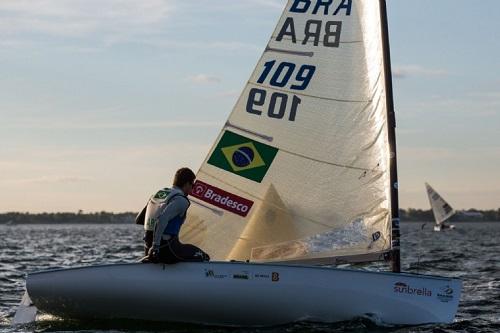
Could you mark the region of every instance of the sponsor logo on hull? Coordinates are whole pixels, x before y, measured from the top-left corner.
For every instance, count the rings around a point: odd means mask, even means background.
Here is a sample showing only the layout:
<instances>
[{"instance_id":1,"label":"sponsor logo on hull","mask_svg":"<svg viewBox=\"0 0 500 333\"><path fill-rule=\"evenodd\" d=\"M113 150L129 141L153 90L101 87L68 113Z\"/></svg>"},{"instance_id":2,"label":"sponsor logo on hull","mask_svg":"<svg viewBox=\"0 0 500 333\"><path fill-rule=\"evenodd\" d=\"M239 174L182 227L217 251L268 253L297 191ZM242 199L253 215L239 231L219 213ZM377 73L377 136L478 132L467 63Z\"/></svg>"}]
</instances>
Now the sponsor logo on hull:
<instances>
[{"instance_id":1,"label":"sponsor logo on hull","mask_svg":"<svg viewBox=\"0 0 500 333\"><path fill-rule=\"evenodd\" d=\"M278 149L268 145L258 142L237 134L230 131L225 131L207 162L209 164L242 177L259 183L262 181L271 165L278 151Z\"/></svg>"},{"instance_id":2,"label":"sponsor logo on hull","mask_svg":"<svg viewBox=\"0 0 500 333\"><path fill-rule=\"evenodd\" d=\"M425 288L414 288L407 284L403 282L396 282L393 289L395 293L410 295L427 297L431 297L432 295L432 291L424 287Z\"/></svg>"},{"instance_id":3,"label":"sponsor logo on hull","mask_svg":"<svg viewBox=\"0 0 500 333\"><path fill-rule=\"evenodd\" d=\"M211 269L205 269L205 276L208 278L222 279L227 277L227 275L223 274L217 274Z\"/></svg>"},{"instance_id":4,"label":"sponsor logo on hull","mask_svg":"<svg viewBox=\"0 0 500 333\"><path fill-rule=\"evenodd\" d=\"M448 286L441 287L438 292L437 294L437 298L442 302L446 302L445 303L452 301L454 297L454 291L451 287L447 285Z\"/></svg>"},{"instance_id":5,"label":"sponsor logo on hull","mask_svg":"<svg viewBox=\"0 0 500 333\"><path fill-rule=\"evenodd\" d=\"M241 271L232 274L233 279L248 280L250 280L252 275L251 274L250 272L246 271Z\"/></svg>"},{"instance_id":6,"label":"sponsor logo on hull","mask_svg":"<svg viewBox=\"0 0 500 333\"><path fill-rule=\"evenodd\" d=\"M247 216L254 202L223 190L219 188L197 180L194 185L191 194L194 197L210 204L243 217Z\"/></svg>"}]
</instances>

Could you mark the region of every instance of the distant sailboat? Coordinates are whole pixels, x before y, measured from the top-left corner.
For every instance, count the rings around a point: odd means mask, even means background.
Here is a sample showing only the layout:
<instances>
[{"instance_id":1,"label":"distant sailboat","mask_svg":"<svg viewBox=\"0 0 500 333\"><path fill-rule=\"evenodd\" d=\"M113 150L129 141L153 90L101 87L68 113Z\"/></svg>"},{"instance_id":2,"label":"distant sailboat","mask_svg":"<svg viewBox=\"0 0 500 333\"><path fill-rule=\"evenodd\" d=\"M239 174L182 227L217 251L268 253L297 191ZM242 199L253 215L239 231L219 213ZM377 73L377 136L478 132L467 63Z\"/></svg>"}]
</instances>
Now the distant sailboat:
<instances>
[{"instance_id":1,"label":"distant sailboat","mask_svg":"<svg viewBox=\"0 0 500 333\"><path fill-rule=\"evenodd\" d=\"M198 173L192 196L192 205L181 238L206 250L215 261L171 265L139 264L118 264L48 271L28 274L27 291L35 306L43 312L71 318L135 319L235 326L259 326L278 325L301 321L336 322L362 317L389 324L421 324L453 321L460 300L461 280L451 278L401 273L398 192L393 101L386 8L384 0L329 1L289 0L264 52L232 112ZM384 261L391 262L392 272L377 272L313 266L313 265Z\"/></svg>"},{"instance_id":2,"label":"distant sailboat","mask_svg":"<svg viewBox=\"0 0 500 333\"><path fill-rule=\"evenodd\" d=\"M444 229L454 229L456 226L446 224L445 222L455 215L456 211L426 182L426 188L430 204L434 215L435 221L434 231L440 231Z\"/></svg>"}]
</instances>

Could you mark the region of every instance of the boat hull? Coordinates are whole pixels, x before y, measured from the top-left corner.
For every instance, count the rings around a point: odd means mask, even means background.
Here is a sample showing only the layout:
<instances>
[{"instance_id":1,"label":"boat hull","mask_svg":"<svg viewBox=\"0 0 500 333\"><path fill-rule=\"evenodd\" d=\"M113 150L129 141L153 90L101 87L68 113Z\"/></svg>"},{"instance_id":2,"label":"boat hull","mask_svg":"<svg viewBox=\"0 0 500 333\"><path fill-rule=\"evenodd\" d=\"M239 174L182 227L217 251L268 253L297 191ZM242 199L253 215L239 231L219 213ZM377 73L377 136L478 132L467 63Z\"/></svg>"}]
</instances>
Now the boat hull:
<instances>
[{"instance_id":1,"label":"boat hull","mask_svg":"<svg viewBox=\"0 0 500 333\"><path fill-rule=\"evenodd\" d=\"M366 316L388 324L414 325L428 323L452 322L458 307L461 288L461 280L424 276L312 267L241 263L212 262L208 263L182 263L174 265L152 264L123 264L50 271L30 274L27 279L27 291L35 306L41 311L65 318L130 319L232 326L265 326L285 324L300 321L335 322Z\"/></svg>"},{"instance_id":2,"label":"boat hull","mask_svg":"<svg viewBox=\"0 0 500 333\"><path fill-rule=\"evenodd\" d=\"M448 229L451 230L455 229L455 225L435 225L434 227L434 231L438 232L441 231Z\"/></svg>"}]
</instances>

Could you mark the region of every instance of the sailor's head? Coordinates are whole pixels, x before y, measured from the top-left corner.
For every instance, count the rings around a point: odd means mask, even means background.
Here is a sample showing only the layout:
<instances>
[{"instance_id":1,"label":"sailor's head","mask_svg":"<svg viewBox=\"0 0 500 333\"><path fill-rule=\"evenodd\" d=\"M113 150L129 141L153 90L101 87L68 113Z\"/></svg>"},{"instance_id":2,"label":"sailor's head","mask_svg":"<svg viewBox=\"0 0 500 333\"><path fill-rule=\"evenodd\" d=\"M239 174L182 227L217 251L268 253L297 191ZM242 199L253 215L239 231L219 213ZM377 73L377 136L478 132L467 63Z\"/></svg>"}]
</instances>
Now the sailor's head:
<instances>
[{"instance_id":1,"label":"sailor's head","mask_svg":"<svg viewBox=\"0 0 500 333\"><path fill-rule=\"evenodd\" d=\"M183 191L185 195L188 195L191 191L196 178L196 176L192 170L188 168L182 168L178 170L177 171L175 175L173 184L176 188L177 187Z\"/></svg>"}]
</instances>

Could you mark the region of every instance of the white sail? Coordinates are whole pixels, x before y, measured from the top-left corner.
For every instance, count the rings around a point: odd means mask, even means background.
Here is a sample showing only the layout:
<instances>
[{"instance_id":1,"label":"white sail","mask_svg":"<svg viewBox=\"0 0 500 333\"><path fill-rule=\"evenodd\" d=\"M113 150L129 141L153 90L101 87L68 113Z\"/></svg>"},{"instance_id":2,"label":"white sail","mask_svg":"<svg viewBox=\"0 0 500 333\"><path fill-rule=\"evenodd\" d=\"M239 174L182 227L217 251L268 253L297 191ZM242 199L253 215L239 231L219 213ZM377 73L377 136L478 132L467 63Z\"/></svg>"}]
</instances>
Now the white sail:
<instances>
[{"instance_id":1,"label":"white sail","mask_svg":"<svg viewBox=\"0 0 500 333\"><path fill-rule=\"evenodd\" d=\"M380 2L372 0L313 1L309 0L289 0L272 37L224 127L198 173L186 230L181 236L182 241L194 243L208 252L212 258L226 260L287 261L314 260L323 258L367 255L379 257L391 249L390 151L389 147L386 84Z\"/></svg>"},{"instance_id":2,"label":"white sail","mask_svg":"<svg viewBox=\"0 0 500 333\"><path fill-rule=\"evenodd\" d=\"M450 218L455 214L455 210L433 189L430 185L426 183L426 188L430 204L435 218L436 224L440 225L441 224Z\"/></svg>"}]
</instances>

